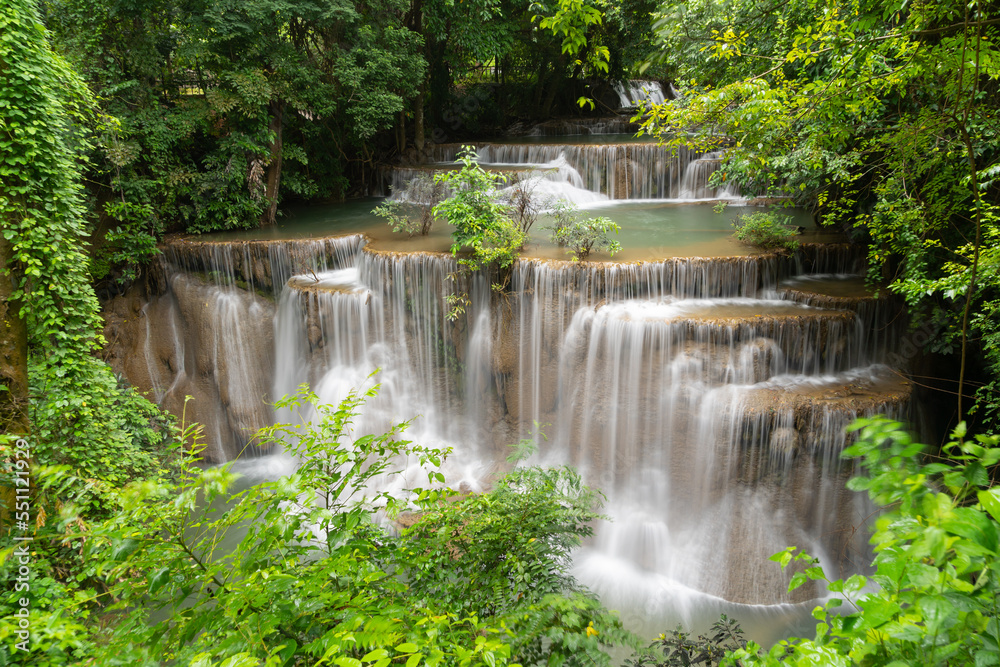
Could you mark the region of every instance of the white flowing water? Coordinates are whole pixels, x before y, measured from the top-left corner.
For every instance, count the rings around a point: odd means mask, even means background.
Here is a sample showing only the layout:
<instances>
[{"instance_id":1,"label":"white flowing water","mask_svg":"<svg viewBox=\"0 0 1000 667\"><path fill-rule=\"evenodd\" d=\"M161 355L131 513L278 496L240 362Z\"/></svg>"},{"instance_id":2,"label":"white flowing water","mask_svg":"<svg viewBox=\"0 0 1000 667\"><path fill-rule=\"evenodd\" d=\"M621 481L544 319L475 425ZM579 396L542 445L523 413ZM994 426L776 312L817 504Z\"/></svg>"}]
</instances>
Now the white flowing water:
<instances>
[{"instance_id":1,"label":"white flowing water","mask_svg":"<svg viewBox=\"0 0 1000 667\"><path fill-rule=\"evenodd\" d=\"M252 261L255 251L236 244L227 252L214 245L185 258L175 254L168 297L182 333L187 372L213 385L218 418L206 421L216 460L234 456L250 443L246 432L274 420L312 419L290 411L272 414L268 402L307 383L324 403L336 404L351 392L382 385L353 424L353 436L383 432L398 422L412 420L405 436L423 445L453 449L443 469L451 487L481 492L506 465L508 446L543 431L533 463L573 466L607 497L607 521L576 556L573 572L640 632L654 635L679 623L705 625L723 612L738 617L762 642L776 638L801 619L819 591L808 586L789 596L786 575L766 557L790 545L807 548L836 575L851 572L868 557L860 524L871 508L843 486L851 470L837 459L846 442L843 428L859 415L905 411L909 391L881 361L887 338L872 333L871 299L808 302L802 279L780 280L797 262L773 257L685 258L626 265L520 261L507 295L496 296L483 277L458 277L456 260L443 254L379 252L364 248L361 239L350 237L335 241L273 242L268 262ZM295 465L283 452L271 452L240 464L252 476L285 473ZM406 473L391 490L426 485L426 471L414 462L403 462ZM470 295L464 316L449 321L445 296L457 289ZM276 301L239 287L251 278L275 291ZM160 390L178 380L159 370L155 381ZM837 265L832 252L812 265ZM838 266L850 266L851 256L842 254Z\"/></svg>"},{"instance_id":2,"label":"white flowing water","mask_svg":"<svg viewBox=\"0 0 1000 667\"><path fill-rule=\"evenodd\" d=\"M624 84L615 84L615 90L619 97L621 109L626 109L635 107L643 103L650 104L662 104L667 98L661 83L655 81L631 80Z\"/></svg>"},{"instance_id":3,"label":"white flowing water","mask_svg":"<svg viewBox=\"0 0 1000 667\"><path fill-rule=\"evenodd\" d=\"M545 194L577 204L585 204L608 199L652 200L663 199L738 199L739 193L732 188L713 188L708 185L708 178L718 167L720 153L703 155L680 147L674 155L670 149L648 142L628 140L613 143L481 143L475 145L480 165L485 169L517 174L521 178L536 179ZM435 169L453 169L462 144L439 144L428 151L428 164L417 167L394 168L387 176L391 193L405 193L409 182L417 176L432 177Z\"/></svg>"},{"instance_id":4,"label":"white flowing water","mask_svg":"<svg viewBox=\"0 0 1000 667\"><path fill-rule=\"evenodd\" d=\"M202 409L215 460L231 459L252 443L252 429L273 421L309 420L315 415L271 410L270 402L307 383L324 403L337 404L351 392L382 385L353 423L353 435L383 432L400 421L412 421L405 435L419 444L452 449L443 470L451 487L480 492L505 468L508 447L523 438L537 438L536 463L574 466L606 495L609 517L575 558L574 573L636 630L651 636L682 623L698 629L725 613L738 617L758 641L772 641L807 617L811 601L822 592L808 586L787 594L788 575L766 558L789 545L803 547L821 559L833 576L854 572L868 557L861 525L870 510L863 498L844 490L851 469L839 460L846 425L859 415L906 413L910 388L883 362L893 343L894 305L865 295L828 296L810 292L810 280L835 283L858 270L853 253L841 247L800 252L793 256L687 257L628 264L591 264L522 260L514 268L509 292L496 294L484 276L461 276L454 258L435 252L376 252L359 236L317 240L175 244L167 251L164 293L146 311L168 313L181 363L163 366L150 343L159 325L147 317L145 355L150 380L158 399L196 386L210 405ZM529 178L540 195L598 206L616 199L710 199L738 197L737 191L707 186L722 156L681 151L677 156L651 143L479 144L482 163ZM440 145L431 152L432 164L392 172L393 188L401 193L410 179L452 166L458 146ZM253 476L287 473L296 463L280 451L241 463ZM413 462L402 462L406 473L393 490L426 485L426 472ZM447 296L468 293L464 315L449 320ZM823 272L835 278L797 277L793 274Z\"/></svg>"}]
</instances>

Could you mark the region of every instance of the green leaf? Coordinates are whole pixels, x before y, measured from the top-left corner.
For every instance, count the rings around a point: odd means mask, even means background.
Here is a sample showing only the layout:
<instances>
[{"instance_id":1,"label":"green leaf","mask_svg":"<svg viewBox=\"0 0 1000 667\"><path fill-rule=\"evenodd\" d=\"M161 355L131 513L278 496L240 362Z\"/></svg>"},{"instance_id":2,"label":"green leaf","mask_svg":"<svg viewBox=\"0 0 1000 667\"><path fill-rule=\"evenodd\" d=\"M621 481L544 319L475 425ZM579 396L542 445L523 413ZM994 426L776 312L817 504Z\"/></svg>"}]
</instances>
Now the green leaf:
<instances>
[{"instance_id":1,"label":"green leaf","mask_svg":"<svg viewBox=\"0 0 1000 667\"><path fill-rule=\"evenodd\" d=\"M118 543L111 552L111 560L115 561L119 561L127 559L130 556L142 545L140 541L130 538L126 538Z\"/></svg>"},{"instance_id":2,"label":"green leaf","mask_svg":"<svg viewBox=\"0 0 1000 667\"><path fill-rule=\"evenodd\" d=\"M877 595L873 595L865 598L857 603L864 611L863 619L867 627L872 628L877 628L892 619L901 609L898 603L892 600Z\"/></svg>"},{"instance_id":3,"label":"green leaf","mask_svg":"<svg viewBox=\"0 0 1000 667\"><path fill-rule=\"evenodd\" d=\"M1000 488L995 487L987 490L979 491L977 495L979 501L987 512L993 517L994 521L1000 521Z\"/></svg>"},{"instance_id":4,"label":"green leaf","mask_svg":"<svg viewBox=\"0 0 1000 667\"><path fill-rule=\"evenodd\" d=\"M964 537L971 540L991 553L996 553L998 548L998 533L996 525L987 515L980 511L972 508L957 508L954 512L955 518L941 522L941 527L950 533Z\"/></svg>"},{"instance_id":5,"label":"green leaf","mask_svg":"<svg viewBox=\"0 0 1000 667\"><path fill-rule=\"evenodd\" d=\"M384 658L388 656L388 651L384 648L378 648L371 651L366 654L361 658L362 662L375 662Z\"/></svg>"},{"instance_id":6,"label":"green leaf","mask_svg":"<svg viewBox=\"0 0 1000 667\"><path fill-rule=\"evenodd\" d=\"M788 590L792 591L798 588L808 581L809 579L804 573L800 572L796 572L791 578L790 582L788 586Z\"/></svg>"},{"instance_id":7,"label":"green leaf","mask_svg":"<svg viewBox=\"0 0 1000 667\"><path fill-rule=\"evenodd\" d=\"M170 567L165 567L156 571L150 579L149 588L149 593L152 595L170 580Z\"/></svg>"}]
</instances>

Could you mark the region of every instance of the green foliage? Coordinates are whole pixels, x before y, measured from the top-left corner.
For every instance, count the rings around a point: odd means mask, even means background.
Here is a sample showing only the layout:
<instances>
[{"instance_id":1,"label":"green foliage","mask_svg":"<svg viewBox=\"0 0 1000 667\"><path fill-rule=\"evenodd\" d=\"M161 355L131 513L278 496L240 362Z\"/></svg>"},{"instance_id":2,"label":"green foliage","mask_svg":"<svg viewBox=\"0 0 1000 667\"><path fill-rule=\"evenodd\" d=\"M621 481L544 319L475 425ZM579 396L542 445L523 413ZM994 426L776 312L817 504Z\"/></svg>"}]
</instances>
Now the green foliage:
<instances>
[{"instance_id":1,"label":"green foliage","mask_svg":"<svg viewBox=\"0 0 1000 667\"><path fill-rule=\"evenodd\" d=\"M420 223L409 215L404 209L404 205L397 201L390 200L386 200L372 210L372 214L384 218L394 233L404 233L411 237L416 234L426 235L429 231L429 224L425 232Z\"/></svg>"},{"instance_id":2,"label":"green foliage","mask_svg":"<svg viewBox=\"0 0 1000 667\"><path fill-rule=\"evenodd\" d=\"M667 634L662 634L646 648L625 661L626 667L687 667L697 665L716 666L725 658L727 653L745 648L747 644L739 623L723 614L712 626L710 634L693 638L679 627Z\"/></svg>"},{"instance_id":3,"label":"green foliage","mask_svg":"<svg viewBox=\"0 0 1000 667\"><path fill-rule=\"evenodd\" d=\"M755 212L755 213L739 215L733 223L737 239L750 245L766 249L779 249L794 250L800 245L794 237L798 233L789 226L792 220L791 216L785 216L772 212Z\"/></svg>"},{"instance_id":4,"label":"green foliage","mask_svg":"<svg viewBox=\"0 0 1000 667\"><path fill-rule=\"evenodd\" d=\"M1000 137L996 125L1000 26L995 3L943 0L915 5L905 2L829 2L820 7L806 0L781 3L666 0L657 16L660 47L684 94L681 99L656 107L644 120L644 129L669 144L727 151L722 168L712 178L738 184L744 194L786 195L814 208L821 223L837 225L868 245L869 278L905 296L914 311L947 325L942 333L947 345L962 350L968 368L974 355L965 351L969 340L990 335L992 317L976 318L971 315L997 301L1000 278L995 250L998 231ZM990 357L991 374L996 375L998 359Z\"/></svg>"},{"instance_id":5,"label":"green foliage","mask_svg":"<svg viewBox=\"0 0 1000 667\"><path fill-rule=\"evenodd\" d=\"M852 428L860 432L856 443L844 451L844 456L858 458L866 474L849 480L849 489L868 492L873 501L884 508L876 521L871 540L875 547L874 574L870 577L855 575L846 580L830 581L815 560L792 547L772 557L783 566L802 560L808 567L793 576L790 586L794 588L810 579L826 581L830 591L844 598L852 609L842 615L830 612L843 601L837 597L813 612L818 622L815 638L781 641L767 652L753 644L732 654L731 665L904 665L995 665L1000 655L1000 629L996 607L1000 586L998 555L1000 551L1000 491L991 485L990 472L1000 461L1000 436L979 436L967 441L964 424L959 426L938 457L925 457L927 447L913 441L900 423L880 418L860 420Z\"/></svg>"},{"instance_id":6,"label":"green foliage","mask_svg":"<svg viewBox=\"0 0 1000 667\"><path fill-rule=\"evenodd\" d=\"M116 262L118 251L171 228L197 232L254 227L269 219L270 209L283 194L301 197L343 197L349 172L370 157L374 137L394 124L424 72L420 37L403 27L398 3L347 3L334 9L316 4L313 0L187 3L168 0L136 4L114 0L49 0L46 18L60 49L72 59L99 96L101 111L91 177L99 203L109 199L127 205L98 223L96 232L117 234L98 268Z\"/></svg>"},{"instance_id":7,"label":"green foliage","mask_svg":"<svg viewBox=\"0 0 1000 667\"><path fill-rule=\"evenodd\" d=\"M91 273L95 281L106 276L113 267L119 267L123 273L119 280L124 283L130 283L138 279L142 267L150 263L159 253L157 244L163 233L162 222L149 203L136 203L127 201L109 202L105 205L105 213L118 224L106 233L103 246L91 256Z\"/></svg>"},{"instance_id":8,"label":"green foliage","mask_svg":"<svg viewBox=\"0 0 1000 667\"><path fill-rule=\"evenodd\" d=\"M88 356L76 376L78 384L70 389L54 374L52 368L34 358L30 366L32 438L35 455L47 464L69 466L79 480L87 480L78 488L65 490L77 505L88 510L101 509L103 491L156 473L172 438L172 418L129 387L121 385L105 363Z\"/></svg>"},{"instance_id":9,"label":"green foliage","mask_svg":"<svg viewBox=\"0 0 1000 667\"><path fill-rule=\"evenodd\" d=\"M486 269L493 272L491 287L498 292L506 290L510 280L510 272L528 238L517 216L518 209L504 202L496 186L506 181L502 174L489 174L478 165L478 157L473 148L466 146L460 154L458 160L462 166L460 170L435 175L435 182L447 186L452 194L434 206L432 212L434 217L446 219L453 227L451 252L458 258L458 263L467 270L474 271ZM449 319L456 319L464 310L469 296L462 294L448 296Z\"/></svg>"},{"instance_id":10,"label":"green foliage","mask_svg":"<svg viewBox=\"0 0 1000 667\"><path fill-rule=\"evenodd\" d=\"M60 57L51 53L34 4L25 0L14 0L0 18L0 72L5 83L0 89L0 218L3 222L3 235L13 246L12 266L4 267L16 287L12 299L29 325L30 345L52 372L65 380L68 393L78 371L88 365L89 353L97 346L97 302L86 271L87 261L79 247L84 231L84 210L79 178L78 153L83 145L78 123L88 111L91 100L85 86Z\"/></svg>"},{"instance_id":11,"label":"green foliage","mask_svg":"<svg viewBox=\"0 0 1000 667\"><path fill-rule=\"evenodd\" d=\"M630 642L618 619L602 608L594 596L579 587L568 573L571 551L593 532L590 525L597 517L598 494L582 485L579 475L568 469L518 468L498 481L488 494L472 495L457 500L442 498L424 505L421 517L404 535L404 548L422 557L408 569L408 582L413 593L423 598L440 600L447 608L484 619L495 618L511 631L508 640L516 659L524 664L560 664L609 664L601 647Z\"/></svg>"},{"instance_id":12,"label":"green foliage","mask_svg":"<svg viewBox=\"0 0 1000 667\"><path fill-rule=\"evenodd\" d=\"M567 247L574 261L585 261L593 250L606 251L612 256L621 250L620 244L610 238L610 234L620 232L620 226L606 217L588 218L582 219L574 206L562 204L557 204L553 210L554 222L551 228L551 241L560 246Z\"/></svg>"},{"instance_id":13,"label":"green foliage","mask_svg":"<svg viewBox=\"0 0 1000 667\"><path fill-rule=\"evenodd\" d=\"M562 52L575 55L586 52L586 61L595 71L607 73L610 53L607 47L592 39L588 40L588 32L592 26L598 26L602 23L603 15L600 8L583 0L557 0L556 6L550 9L545 4L540 2L533 5L533 10L541 12L551 12L551 15L536 16L541 30L549 30L554 34L563 37L561 46Z\"/></svg>"},{"instance_id":14,"label":"green foliage","mask_svg":"<svg viewBox=\"0 0 1000 667\"><path fill-rule=\"evenodd\" d=\"M66 581L60 574L70 555L64 549L41 546L36 542L31 545L31 565L28 577L19 579L18 565L19 561L8 541L0 538L0 576L5 582L17 582L5 588L0 595L0 664L75 665L81 664L90 657L93 644L91 633L85 624L90 616L88 605L93 595L93 591L83 592L75 580ZM26 596L30 601L30 620L31 630L29 655L13 650L14 644L22 640L15 632L19 627L19 599ZM58 534L52 530L44 530L35 534L35 540L58 539ZM28 588L17 589L16 584L26 584Z\"/></svg>"},{"instance_id":15,"label":"green foliage","mask_svg":"<svg viewBox=\"0 0 1000 667\"><path fill-rule=\"evenodd\" d=\"M433 208L434 216L444 218L455 227L451 252L457 256L465 248L472 253L459 258L459 263L474 271L488 265L494 265L500 269L507 269L517 260L519 251L527 240L527 236L512 219L497 193L497 184L505 182L503 174L489 174L478 165L478 157L473 148L466 146L459 155L458 161L462 166L460 170L437 175L434 180L451 188L453 194Z\"/></svg>"},{"instance_id":16,"label":"green foliage","mask_svg":"<svg viewBox=\"0 0 1000 667\"><path fill-rule=\"evenodd\" d=\"M47 619L32 657L54 664L72 664L84 657L100 665L219 664L337 664L343 667L415 665L609 664L601 647L632 641L619 622L566 574L568 551L590 532L597 496L568 471L520 470L499 481L495 491L451 502L448 490L414 489L409 499L384 491L408 466L421 465L427 484L439 486L444 478L437 469L447 452L421 447L402 439L403 423L380 435L353 434L352 425L361 403L377 391L349 395L339 407L315 406L316 397L304 389L278 405L302 414L305 425L267 427L259 436L302 462L292 475L239 490L238 476L227 466L206 469L189 452L180 450L170 476L140 480L106 493L121 509L103 523L81 530L76 511L64 506L58 530L36 537L40 550L83 549L79 574L67 586L52 579L50 566L36 559L34 622ZM379 524L409 508L413 499L424 513L402 536L390 537ZM33 471L54 492L75 484L73 471L60 468ZM0 599L0 640L6 647L16 626L11 599ZM106 592L99 607L92 589L77 588L78 580ZM105 627L78 622L99 612ZM180 440L197 439L197 429L188 428Z\"/></svg>"},{"instance_id":17,"label":"green foliage","mask_svg":"<svg viewBox=\"0 0 1000 667\"><path fill-rule=\"evenodd\" d=\"M75 490L92 502L95 496L86 489L95 484L121 484L154 468L152 453L163 443L165 421L155 408L132 392L120 388L108 367L91 355L99 344L97 302L87 274L88 261L81 249L84 235L84 206L81 194L79 152L86 145L77 130L90 104L89 92L63 60L51 53L34 6L20 1L0 18L0 67L6 84L0 89L0 210L5 238L13 245L13 263L6 268L16 288L13 298L28 326L32 432L30 439L35 455L47 463L63 463L75 468L88 483Z\"/></svg>"},{"instance_id":18,"label":"green foliage","mask_svg":"<svg viewBox=\"0 0 1000 667\"><path fill-rule=\"evenodd\" d=\"M570 552L592 533L589 523L600 517L595 511L599 498L595 492L582 485L579 476L569 469L518 468L498 482L488 494L474 494L458 500L447 498L425 504L419 520L407 533L408 546L418 551L435 553L411 577L409 583L413 589L428 597L447 600L452 608L482 617L500 616L519 606L525 596L537 602L546 595L571 589L575 586L567 573Z\"/></svg>"}]
</instances>

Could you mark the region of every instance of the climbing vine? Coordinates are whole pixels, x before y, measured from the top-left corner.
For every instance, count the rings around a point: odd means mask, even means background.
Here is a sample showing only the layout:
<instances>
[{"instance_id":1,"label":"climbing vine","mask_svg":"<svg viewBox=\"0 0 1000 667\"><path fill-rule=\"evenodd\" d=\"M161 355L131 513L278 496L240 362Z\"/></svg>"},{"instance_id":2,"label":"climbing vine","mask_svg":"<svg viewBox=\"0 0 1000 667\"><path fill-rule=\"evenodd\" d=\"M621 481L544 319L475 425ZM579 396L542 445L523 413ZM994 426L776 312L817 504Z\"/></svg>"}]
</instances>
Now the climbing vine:
<instances>
[{"instance_id":1,"label":"climbing vine","mask_svg":"<svg viewBox=\"0 0 1000 667\"><path fill-rule=\"evenodd\" d=\"M10 362L30 368L30 416L36 456L49 462L70 463L88 476L121 482L134 472L151 468L152 460L140 450L160 441L162 430L145 432L132 422L164 421L146 401L120 389L109 368L92 355L100 346L98 303L90 282L87 257L83 247L85 231L85 206L81 183L82 156L89 146L85 129L94 122L91 93L65 61L51 50L36 6L29 0L7 0L5 10L0 13L0 146L0 218L7 250L3 270L12 287L8 300L8 318L21 317L27 332L27 349Z\"/></svg>"}]
</instances>

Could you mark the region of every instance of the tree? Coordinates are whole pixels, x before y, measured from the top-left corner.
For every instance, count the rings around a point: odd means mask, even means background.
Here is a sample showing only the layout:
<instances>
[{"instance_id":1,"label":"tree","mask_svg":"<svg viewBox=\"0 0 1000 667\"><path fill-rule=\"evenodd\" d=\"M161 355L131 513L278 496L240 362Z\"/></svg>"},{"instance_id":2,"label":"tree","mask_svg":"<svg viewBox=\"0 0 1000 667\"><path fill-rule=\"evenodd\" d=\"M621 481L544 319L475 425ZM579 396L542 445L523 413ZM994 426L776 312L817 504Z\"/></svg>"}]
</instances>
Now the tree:
<instances>
[{"instance_id":1,"label":"tree","mask_svg":"<svg viewBox=\"0 0 1000 667\"><path fill-rule=\"evenodd\" d=\"M148 4L116 0L48 0L46 18L60 48L84 74L97 93L105 119L97 129L90 179L97 204L98 278L131 254L147 259L165 230L204 231L252 227L273 222L282 196L342 198L351 185L349 176L362 180L357 164L373 169L372 145L378 133L390 128L415 91L424 68L419 37L401 26L400 6L393 2L329 4L312 0L235 2L224 0L160 0Z\"/></svg>"},{"instance_id":2,"label":"tree","mask_svg":"<svg viewBox=\"0 0 1000 667\"><path fill-rule=\"evenodd\" d=\"M733 223L735 230L735 236L740 241L757 248L794 250L799 246L798 241L794 238L797 232L791 225L792 217L781 215L773 211L737 215Z\"/></svg>"},{"instance_id":3,"label":"tree","mask_svg":"<svg viewBox=\"0 0 1000 667\"><path fill-rule=\"evenodd\" d=\"M567 247L574 261L586 261L592 251L597 250L605 250L612 256L621 250L620 244L610 238L609 234L613 233L617 234L620 230L620 226L607 217L587 218L581 220L574 208L563 208L557 213L556 222L552 229L551 239L556 245Z\"/></svg>"},{"instance_id":4,"label":"tree","mask_svg":"<svg viewBox=\"0 0 1000 667\"><path fill-rule=\"evenodd\" d=\"M465 146L457 161L462 165L461 170L441 173L435 176L435 181L451 189L452 194L432 208L434 217L444 219L453 225L451 253L457 257L460 265L472 271L488 268L498 272L492 284L494 291L504 291L509 284L511 268L518 258L520 250L527 241L527 235L514 215L515 211L500 199L497 185L506 181L504 175L486 172L478 164L478 158L472 146ZM453 307L451 315L457 314Z\"/></svg>"},{"instance_id":5,"label":"tree","mask_svg":"<svg viewBox=\"0 0 1000 667\"><path fill-rule=\"evenodd\" d=\"M938 350L959 353L958 411L968 409L966 370L974 364L970 340L981 335L988 351L997 337L998 275L993 241L996 237L1000 140L995 122L999 23L993 4L944 1L914 5L903 2L794 2L788 3L666 2L658 23L662 49L678 62L675 72L685 94L682 99L652 109L643 127L672 145L727 149L724 165L713 178L737 183L745 194L785 195L812 206L823 223L839 225L869 245L869 276L905 296L912 307L944 327L935 344ZM980 396L982 406L995 411L997 385L992 382ZM1000 370L1000 358L990 352L988 358L993 376Z\"/></svg>"},{"instance_id":6,"label":"tree","mask_svg":"<svg viewBox=\"0 0 1000 667\"><path fill-rule=\"evenodd\" d=\"M97 304L85 270L86 263L79 248L84 220L78 157L82 137L76 124L90 104L89 92L63 60L51 52L35 4L29 0L12 0L0 19L0 70L4 83L0 91L0 220L4 228L0 251L3 261L4 354L3 361L5 425L13 434L26 432L27 371L29 348L62 389L73 395L73 383L79 380L97 340Z\"/></svg>"},{"instance_id":7,"label":"tree","mask_svg":"<svg viewBox=\"0 0 1000 667\"><path fill-rule=\"evenodd\" d=\"M401 28L392 2L371 4L354 3L335 9L315 0L234 2L230 0L184 3L184 17L191 30L185 45L215 73L215 85L208 88L223 113L238 112L232 120L255 129L247 133L267 135L267 153L253 157L265 172L259 185L267 205L261 216L261 224L275 223L284 152L283 135L287 116L296 115L312 122L343 114L337 121L342 133L364 140L392 124L408 98L416 95L415 81L422 77L423 65L417 53L419 42L414 34Z\"/></svg>"},{"instance_id":8,"label":"tree","mask_svg":"<svg viewBox=\"0 0 1000 667\"><path fill-rule=\"evenodd\" d=\"M16 412L6 424L0 447L30 427L33 458L48 463L62 463L77 467L82 477L121 483L134 474L152 469L151 453L165 438L163 415L133 392L120 388L109 367L92 355L100 346L98 305L87 269L88 263L82 248L85 229L85 212L81 182L81 156L87 145L83 128L92 109L89 92L69 66L51 51L36 7L27 0L13 0L0 19L0 69L5 83L0 90L0 216L3 224L4 283L13 289L6 295L4 328L4 399ZM93 499L86 483L73 491Z\"/></svg>"}]
</instances>

